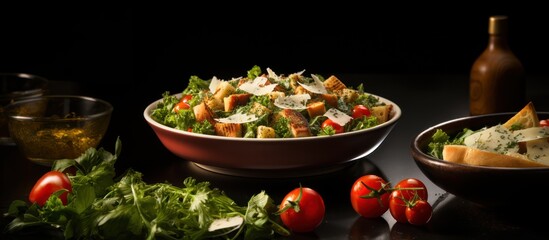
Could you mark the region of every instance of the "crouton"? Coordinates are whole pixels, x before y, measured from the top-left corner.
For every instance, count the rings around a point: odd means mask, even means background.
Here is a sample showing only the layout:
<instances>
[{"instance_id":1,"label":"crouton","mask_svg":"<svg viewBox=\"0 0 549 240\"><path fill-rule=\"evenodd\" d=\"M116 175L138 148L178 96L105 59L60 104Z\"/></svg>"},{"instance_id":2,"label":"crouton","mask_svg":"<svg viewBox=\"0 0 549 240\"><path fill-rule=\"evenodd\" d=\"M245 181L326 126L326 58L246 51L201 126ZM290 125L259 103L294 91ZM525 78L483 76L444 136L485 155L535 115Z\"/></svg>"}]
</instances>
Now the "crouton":
<instances>
[{"instance_id":1,"label":"crouton","mask_svg":"<svg viewBox=\"0 0 549 240\"><path fill-rule=\"evenodd\" d=\"M205 101L208 107L213 111L222 111L224 109L224 105L222 101L216 98L209 98L205 100Z\"/></svg>"},{"instance_id":2,"label":"crouton","mask_svg":"<svg viewBox=\"0 0 549 240\"><path fill-rule=\"evenodd\" d=\"M242 125L238 123L224 123L219 122L215 123L214 128L216 135L220 136L231 137L242 137Z\"/></svg>"},{"instance_id":3,"label":"crouton","mask_svg":"<svg viewBox=\"0 0 549 240\"><path fill-rule=\"evenodd\" d=\"M295 110L291 109L282 109L278 114L276 118L278 118L277 119L282 117L288 119L288 128L289 128L291 132L293 137L304 137L311 136L312 134L310 130L308 122L306 118L299 112Z\"/></svg>"},{"instance_id":4,"label":"crouton","mask_svg":"<svg viewBox=\"0 0 549 240\"><path fill-rule=\"evenodd\" d=\"M254 102L249 112L256 115L257 116L261 116L265 114L270 114L271 112L271 110L267 107L266 107L261 104L257 102Z\"/></svg>"},{"instance_id":5,"label":"crouton","mask_svg":"<svg viewBox=\"0 0 549 240\"><path fill-rule=\"evenodd\" d=\"M329 94L321 94L320 96L326 103L332 107L337 107L338 105L338 97L337 95L332 93L327 93Z\"/></svg>"},{"instance_id":6,"label":"crouton","mask_svg":"<svg viewBox=\"0 0 549 240\"><path fill-rule=\"evenodd\" d=\"M223 98L228 96L231 94L233 94L236 90L229 82L223 81L217 87L212 97L220 101L223 101Z\"/></svg>"},{"instance_id":7,"label":"crouton","mask_svg":"<svg viewBox=\"0 0 549 240\"><path fill-rule=\"evenodd\" d=\"M325 103L321 101L316 101L318 102L314 102L307 104L307 112L310 118L313 118L317 116L322 115L326 112Z\"/></svg>"},{"instance_id":8,"label":"crouton","mask_svg":"<svg viewBox=\"0 0 549 240\"><path fill-rule=\"evenodd\" d=\"M269 93L268 94L269 98L270 96L270 100L274 101L275 100L279 97L285 97L285 93L281 91L273 91Z\"/></svg>"},{"instance_id":9,"label":"crouton","mask_svg":"<svg viewBox=\"0 0 549 240\"><path fill-rule=\"evenodd\" d=\"M204 101L199 104L193 107L193 111L196 119L198 122L201 122L205 120L209 121L212 125L215 124L214 115L213 111L209 108L207 104Z\"/></svg>"},{"instance_id":10,"label":"crouton","mask_svg":"<svg viewBox=\"0 0 549 240\"><path fill-rule=\"evenodd\" d=\"M333 75L331 76L323 82L323 84L326 89L330 91L342 90L347 88L345 84L338 79L338 78Z\"/></svg>"},{"instance_id":11,"label":"crouton","mask_svg":"<svg viewBox=\"0 0 549 240\"><path fill-rule=\"evenodd\" d=\"M344 102L349 103L354 101L358 98L359 94L357 90L352 89L344 88L346 89L336 90L334 91Z\"/></svg>"},{"instance_id":12,"label":"crouton","mask_svg":"<svg viewBox=\"0 0 549 240\"><path fill-rule=\"evenodd\" d=\"M274 138L276 137L274 128L266 126L260 125L262 126L258 126L257 131L257 138Z\"/></svg>"},{"instance_id":13,"label":"crouton","mask_svg":"<svg viewBox=\"0 0 549 240\"><path fill-rule=\"evenodd\" d=\"M232 94L223 99L224 107L225 112L229 112L233 110L238 106L247 104L251 96L251 94Z\"/></svg>"},{"instance_id":14,"label":"crouton","mask_svg":"<svg viewBox=\"0 0 549 240\"><path fill-rule=\"evenodd\" d=\"M379 124L383 123L389 120L391 111L392 111L392 105L388 105L372 107L371 112L373 116L377 117L378 121Z\"/></svg>"}]
</instances>

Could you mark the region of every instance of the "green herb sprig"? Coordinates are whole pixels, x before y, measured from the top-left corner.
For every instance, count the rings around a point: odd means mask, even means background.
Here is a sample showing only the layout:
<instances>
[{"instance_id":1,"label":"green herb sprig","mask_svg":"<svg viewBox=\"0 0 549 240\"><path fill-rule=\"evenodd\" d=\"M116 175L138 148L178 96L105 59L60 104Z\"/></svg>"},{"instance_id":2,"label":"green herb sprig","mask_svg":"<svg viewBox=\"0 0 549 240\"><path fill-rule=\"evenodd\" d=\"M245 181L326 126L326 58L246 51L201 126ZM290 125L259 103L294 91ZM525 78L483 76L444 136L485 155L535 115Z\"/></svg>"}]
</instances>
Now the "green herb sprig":
<instances>
[{"instance_id":1,"label":"green herb sprig","mask_svg":"<svg viewBox=\"0 0 549 240\"><path fill-rule=\"evenodd\" d=\"M247 206L239 206L221 190L210 186L209 181L200 182L189 176L183 182L183 186L179 187L168 183L156 183L150 184L143 181L141 173L129 168L116 182L114 165L121 151L121 140L117 139L115 155L104 150L91 148L78 158L59 160L52 166L53 170L63 171L72 167L76 168L76 173L69 176L73 189L66 206L62 204L58 194L53 194L43 207L20 200L13 201L4 217L12 219L4 231L4 235L16 238L22 236L50 236L55 239L233 239L271 239L277 236L286 236L291 233L281 225L273 199L263 191L251 197ZM209 227L214 220L236 217L243 217L243 223L233 231L224 230L208 231Z\"/></svg>"}]
</instances>

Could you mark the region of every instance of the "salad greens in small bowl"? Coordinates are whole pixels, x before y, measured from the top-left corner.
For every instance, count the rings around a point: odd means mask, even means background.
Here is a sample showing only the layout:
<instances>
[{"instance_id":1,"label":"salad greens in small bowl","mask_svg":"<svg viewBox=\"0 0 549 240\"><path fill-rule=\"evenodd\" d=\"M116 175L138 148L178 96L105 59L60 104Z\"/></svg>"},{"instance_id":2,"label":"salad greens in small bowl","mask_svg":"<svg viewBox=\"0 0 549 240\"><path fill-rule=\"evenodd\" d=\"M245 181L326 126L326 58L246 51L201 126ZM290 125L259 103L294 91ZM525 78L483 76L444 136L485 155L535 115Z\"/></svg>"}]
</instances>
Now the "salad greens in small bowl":
<instances>
[{"instance_id":1,"label":"salad greens in small bowl","mask_svg":"<svg viewBox=\"0 0 549 240\"><path fill-rule=\"evenodd\" d=\"M225 80L214 77L206 80L192 75L187 86L182 92L174 94L167 92L163 93L161 98L148 105L144 112L144 118L168 150L180 157L208 170L232 175L280 177L313 174L335 170L371 153L383 142L401 116L401 111L398 105L388 99L366 92L362 85L350 87L333 75L326 78L317 74L305 74L305 71L289 74L277 74L269 68L264 70L254 65L245 76Z\"/></svg>"}]
</instances>

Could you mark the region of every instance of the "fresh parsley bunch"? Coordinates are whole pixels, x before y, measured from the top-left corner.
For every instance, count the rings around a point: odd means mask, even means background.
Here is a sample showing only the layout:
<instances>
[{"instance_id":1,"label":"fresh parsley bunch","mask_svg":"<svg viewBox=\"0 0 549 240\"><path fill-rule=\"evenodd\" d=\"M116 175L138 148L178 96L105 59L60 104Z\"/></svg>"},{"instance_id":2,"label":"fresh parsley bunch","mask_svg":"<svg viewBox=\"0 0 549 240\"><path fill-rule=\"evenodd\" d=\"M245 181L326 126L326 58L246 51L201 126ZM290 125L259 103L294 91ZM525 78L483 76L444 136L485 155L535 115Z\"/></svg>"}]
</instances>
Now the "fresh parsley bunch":
<instances>
[{"instance_id":1,"label":"fresh parsley bunch","mask_svg":"<svg viewBox=\"0 0 549 240\"><path fill-rule=\"evenodd\" d=\"M43 207L20 200L13 201L8 212L3 215L11 220L4 231L5 236L17 238L23 236L36 236L63 239L224 239L270 239L282 235L289 235L288 230L281 225L276 206L271 198L263 191L251 197L247 206L239 206L219 189L211 187L209 182L197 182L192 176L185 179L181 188L167 183L148 184L142 180L142 174L129 168L116 182L114 165L120 153L121 143L118 138L114 155L105 150L91 148L78 158L59 160L52 166L52 170L63 171L75 167L76 173L69 176L72 186L72 192L69 196L67 205L63 205L57 194L52 194ZM213 222L236 217L242 222L225 227L211 228Z\"/></svg>"}]
</instances>

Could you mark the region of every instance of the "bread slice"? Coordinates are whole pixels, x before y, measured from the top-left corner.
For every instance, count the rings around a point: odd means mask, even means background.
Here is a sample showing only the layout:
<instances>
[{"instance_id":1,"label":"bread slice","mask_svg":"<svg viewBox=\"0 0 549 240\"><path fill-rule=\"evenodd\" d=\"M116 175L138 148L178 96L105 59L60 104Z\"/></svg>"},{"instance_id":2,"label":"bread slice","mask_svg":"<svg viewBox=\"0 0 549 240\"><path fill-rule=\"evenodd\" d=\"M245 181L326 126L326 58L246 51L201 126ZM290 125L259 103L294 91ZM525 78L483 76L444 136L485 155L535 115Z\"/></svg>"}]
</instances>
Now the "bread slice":
<instances>
[{"instance_id":1,"label":"bread slice","mask_svg":"<svg viewBox=\"0 0 549 240\"><path fill-rule=\"evenodd\" d=\"M479 166L502 167L549 167L549 166L529 159L525 156L520 154L510 155L506 155L477 149L461 145L445 145L443 151L443 159L450 162Z\"/></svg>"},{"instance_id":2,"label":"bread slice","mask_svg":"<svg viewBox=\"0 0 549 240\"><path fill-rule=\"evenodd\" d=\"M539 127L539 119L537 115L537 113L532 102L530 102L525 106L518 112L506 122L502 125L508 129L514 129L513 125L520 129L535 127Z\"/></svg>"}]
</instances>

